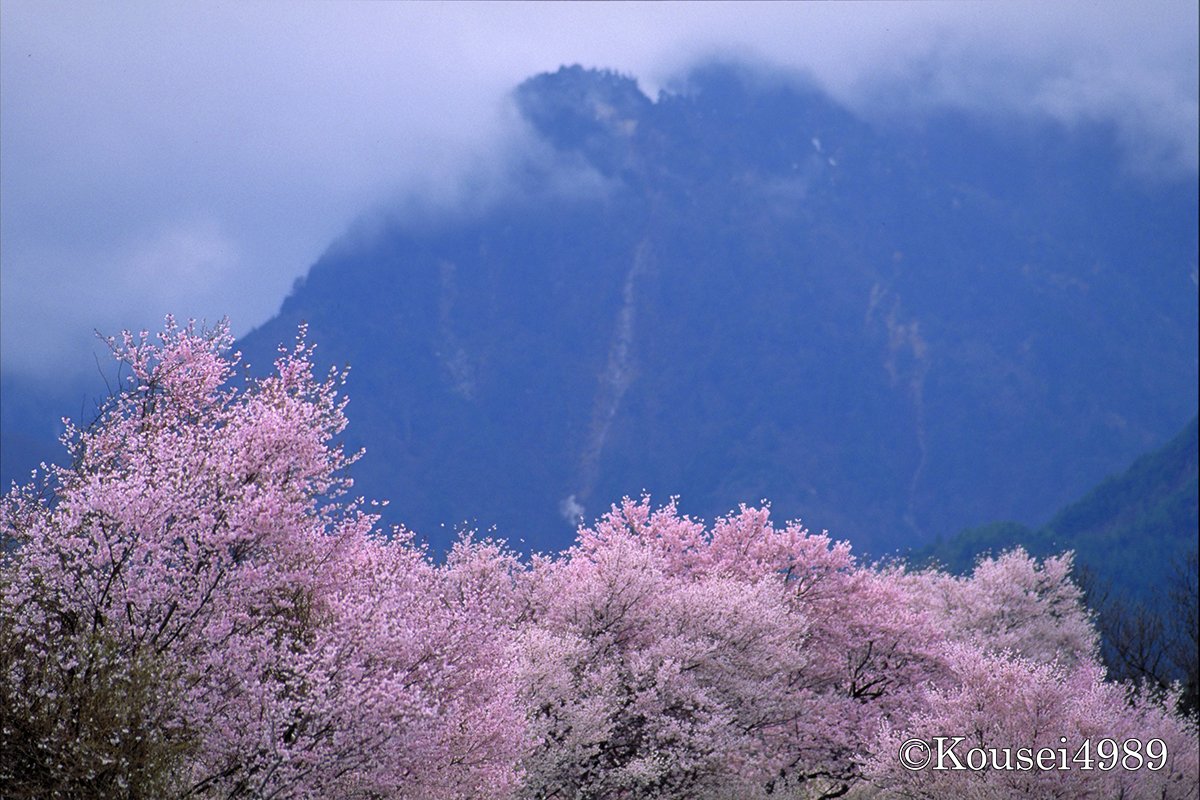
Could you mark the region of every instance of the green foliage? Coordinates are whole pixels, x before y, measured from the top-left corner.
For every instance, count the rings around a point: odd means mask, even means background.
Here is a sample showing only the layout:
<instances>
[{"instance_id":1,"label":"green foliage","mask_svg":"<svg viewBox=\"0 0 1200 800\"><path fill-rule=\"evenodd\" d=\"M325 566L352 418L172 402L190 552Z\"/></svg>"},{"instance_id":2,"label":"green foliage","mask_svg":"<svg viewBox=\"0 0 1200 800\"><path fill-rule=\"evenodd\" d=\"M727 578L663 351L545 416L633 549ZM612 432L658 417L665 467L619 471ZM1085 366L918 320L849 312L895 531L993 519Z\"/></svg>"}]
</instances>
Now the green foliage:
<instances>
[{"instance_id":1,"label":"green foliage","mask_svg":"<svg viewBox=\"0 0 1200 800\"><path fill-rule=\"evenodd\" d=\"M1047 525L1035 530L1014 522L999 522L965 530L909 557L918 564L933 559L955 573L969 570L979 556L1022 545L1032 554L1041 556L1074 549L1078 564L1109 591L1142 599L1151 597L1176 564L1182 563L1195 546L1198 518L1197 418L1162 448L1139 458L1124 473L1108 478L1082 498L1059 511Z\"/></svg>"},{"instance_id":2,"label":"green foliage","mask_svg":"<svg viewBox=\"0 0 1200 800\"><path fill-rule=\"evenodd\" d=\"M1082 499L1059 512L1044 529L1063 547L1076 549L1081 563L1089 568L1103 581L1111 582L1113 590L1144 597L1155 590L1172 565L1180 563L1195 546L1198 516L1197 420L1193 421L1164 448L1138 459L1124 474L1107 479Z\"/></svg>"}]
</instances>

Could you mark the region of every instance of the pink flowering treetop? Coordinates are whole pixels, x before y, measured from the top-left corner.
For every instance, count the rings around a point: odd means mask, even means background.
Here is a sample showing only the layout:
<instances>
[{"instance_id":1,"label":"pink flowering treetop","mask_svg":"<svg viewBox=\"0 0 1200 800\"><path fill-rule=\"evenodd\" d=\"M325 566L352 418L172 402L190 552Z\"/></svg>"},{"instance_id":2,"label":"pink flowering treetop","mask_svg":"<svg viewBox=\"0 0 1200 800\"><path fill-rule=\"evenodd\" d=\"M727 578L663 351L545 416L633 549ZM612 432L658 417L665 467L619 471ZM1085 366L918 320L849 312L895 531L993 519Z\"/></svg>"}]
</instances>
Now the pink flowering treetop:
<instances>
[{"instance_id":1,"label":"pink flowering treetop","mask_svg":"<svg viewBox=\"0 0 1200 800\"><path fill-rule=\"evenodd\" d=\"M0 593L0 780L7 796L303 796L492 797L510 785L522 731L495 626L481 624L468 594L453 594L454 569L435 567L404 540L388 543L370 535L375 518L346 497L345 468L355 460L335 442L346 424L338 372L317 381L302 330L294 349L281 352L272 375L238 384L227 325L205 332L169 321L158 337L126 335L110 343L116 358L129 369L129 383L89 428L67 427L70 466L50 468L44 484L16 489L5 497L0 525L4 541ZM466 707L482 712L463 724Z\"/></svg>"},{"instance_id":2,"label":"pink flowering treetop","mask_svg":"<svg viewBox=\"0 0 1200 800\"><path fill-rule=\"evenodd\" d=\"M926 687L923 708L903 726L884 725L866 770L870 783L883 789L882 797L913 798L961 797L967 800L1004 800L1021 797L1072 800L1153 800L1194 798L1197 794L1198 752L1195 725L1170 713L1171 699L1151 698L1136 692L1131 699L1123 686L1103 681L1103 670L1096 662L1047 663L1020 657L1011 651L997 653L958 643L947 648L950 678ZM925 756L931 760L920 769L906 768L899 758L903 751L918 765ZM911 747L913 738L928 742L930 750Z\"/></svg>"},{"instance_id":3,"label":"pink flowering treetop","mask_svg":"<svg viewBox=\"0 0 1200 800\"><path fill-rule=\"evenodd\" d=\"M1031 557L1020 547L993 558L980 559L969 577L959 577L933 570L897 578L909 581L914 602L929 610L952 639L972 642L981 649L995 653L1006 651L1043 663L1058 662L1069 664L1096 660L1099 644L1092 614L1083 603L1083 592L1072 579L1073 556L1069 553L1039 561Z\"/></svg>"},{"instance_id":4,"label":"pink flowering treetop","mask_svg":"<svg viewBox=\"0 0 1200 800\"><path fill-rule=\"evenodd\" d=\"M537 746L526 762L526 794L531 797L630 798L758 797L800 790L812 796L836 796L859 779L859 767L883 713L905 714L907 699L923 679L941 668L934 651L935 634L920 613L910 610L898 588L855 564L847 546L808 532L797 524L774 528L765 509L743 508L710 528L678 514L673 504L653 512L647 499L625 502L579 536L578 544L561 559L538 565L534 623L525 633L524 693Z\"/></svg>"}]
</instances>

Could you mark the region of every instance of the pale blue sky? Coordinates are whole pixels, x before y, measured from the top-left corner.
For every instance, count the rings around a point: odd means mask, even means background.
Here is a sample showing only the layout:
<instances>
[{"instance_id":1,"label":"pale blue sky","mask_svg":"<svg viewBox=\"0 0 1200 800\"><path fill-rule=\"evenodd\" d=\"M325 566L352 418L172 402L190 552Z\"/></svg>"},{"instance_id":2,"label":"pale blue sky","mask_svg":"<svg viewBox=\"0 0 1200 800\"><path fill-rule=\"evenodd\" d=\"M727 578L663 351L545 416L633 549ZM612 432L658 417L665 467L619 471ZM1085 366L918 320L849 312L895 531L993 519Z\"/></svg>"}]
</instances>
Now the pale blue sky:
<instances>
[{"instance_id":1,"label":"pale blue sky","mask_svg":"<svg viewBox=\"0 0 1200 800\"><path fill-rule=\"evenodd\" d=\"M230 319L242 333L272 315L292 283L357 215L375 205L414 195L447 205L460 200L463 174L492 174L525 137L504 102L506 92L527 76L568 63L614 68L637 77L649 94L705 54L734 55L803 71L864 114L884 116L925 104L952 103L986 110L999 118L1019 116L1112 120L1123 138L1131 171L1143 176L1194 179L1197 166L1197 12L1195 3L766 3L574 4L274 2L252 3L49 3L42 0L5 0L0 6L0 361L5 372L44 375L92 370L92 331L156 325L163 314Z\"/></svg>"}]
</instances>

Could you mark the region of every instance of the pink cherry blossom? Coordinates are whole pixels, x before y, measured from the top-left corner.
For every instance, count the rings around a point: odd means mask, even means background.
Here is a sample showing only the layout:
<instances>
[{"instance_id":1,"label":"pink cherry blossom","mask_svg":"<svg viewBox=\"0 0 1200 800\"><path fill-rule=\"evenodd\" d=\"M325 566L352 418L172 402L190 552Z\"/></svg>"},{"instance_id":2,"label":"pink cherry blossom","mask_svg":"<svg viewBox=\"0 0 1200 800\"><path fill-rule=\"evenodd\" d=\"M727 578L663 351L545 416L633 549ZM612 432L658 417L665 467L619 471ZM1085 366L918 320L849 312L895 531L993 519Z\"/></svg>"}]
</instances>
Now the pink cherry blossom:
<instances>
[{"instance_id":1,"label":"pink cherry blossom","mask_svg":"<svg viewBox=\"0 0 1200 800\"><path fill-rule=\"evenodd\" d=\"M346 423L341 374L315 379L304 330L291 350L281 350L273 375L254 381L240 377L226 324L208 332L169 321L158 337L125 335L110 344L129 372L129 383L91 427L68 427L69 467L51 468L42 486L14 490L3 504L4 568L0 585L0 686L3 714L0 780L4 796L287 796L491 798L508 792L525 735L501 627L480 613L480 598L462 590L461 566L436 566L403 535L390 541L371 533L376 520L351 498L345 469L356 459L336 442Z\"/></svg>"}]
</instances>

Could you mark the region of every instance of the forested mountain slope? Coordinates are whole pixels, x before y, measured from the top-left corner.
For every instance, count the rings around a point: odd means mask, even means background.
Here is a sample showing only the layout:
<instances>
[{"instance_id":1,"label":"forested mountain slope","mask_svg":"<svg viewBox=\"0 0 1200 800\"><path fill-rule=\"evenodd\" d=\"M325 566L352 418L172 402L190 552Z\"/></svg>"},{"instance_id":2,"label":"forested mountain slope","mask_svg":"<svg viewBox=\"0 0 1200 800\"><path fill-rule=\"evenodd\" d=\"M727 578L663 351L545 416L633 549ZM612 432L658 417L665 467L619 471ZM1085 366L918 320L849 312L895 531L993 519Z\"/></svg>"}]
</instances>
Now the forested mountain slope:
<instances>
[{"instance_id":1,"label":"forested mountain slope","mask_svg":"<svg viewBox=\"0 0 1200 800\"><path fill-rule=\"evenodd\" d=\"M515 92L516 104L543 145L543 157L516 171L505 199L459 214L393 214L336 242L285 301L279 315L240 344L258 365L305 320L323 359L352 365L349 442L369 450L358 468L359 490L390 499L393 517L442 545L441 526L466 521L536 547L563 546L580 516L591 519L624 494L682 495L681 509L707 517L767 497L780 517L799 517L876 553L999 518L1034 524L1178 429L1197 406L1196 184L1144 182L1125 173L1113 134L1103 127L1005 129L956 113L928 112L904 124L862 120L804 84L731 66L709 66L651 101L631 78L573 67L530 79Z\"/></svg>"},{"instance_id":2,"label":"forested mountain slope","mask_svg":"<svg viewBox=\"0 0 1200 800\"><path fill-rule=\"evenodd\" d=\"M1193 420L1163 447L1137 459L1125 472L1110 476L1077 501L1063 508L1037 530L1014 522L1000 522L969 529L923 550L915 559L933 558L955 573L968 571L978 556L988 552L997 553L1021 544L1034 555L1049 555L1072 549L1077 554L1077 561L1108 589L1118 594L1146 597L1157 591L1175 568L1184 564L1189 553L1197 548L1198 504L1197 419Z\"/></svg>"}]
</instances>

